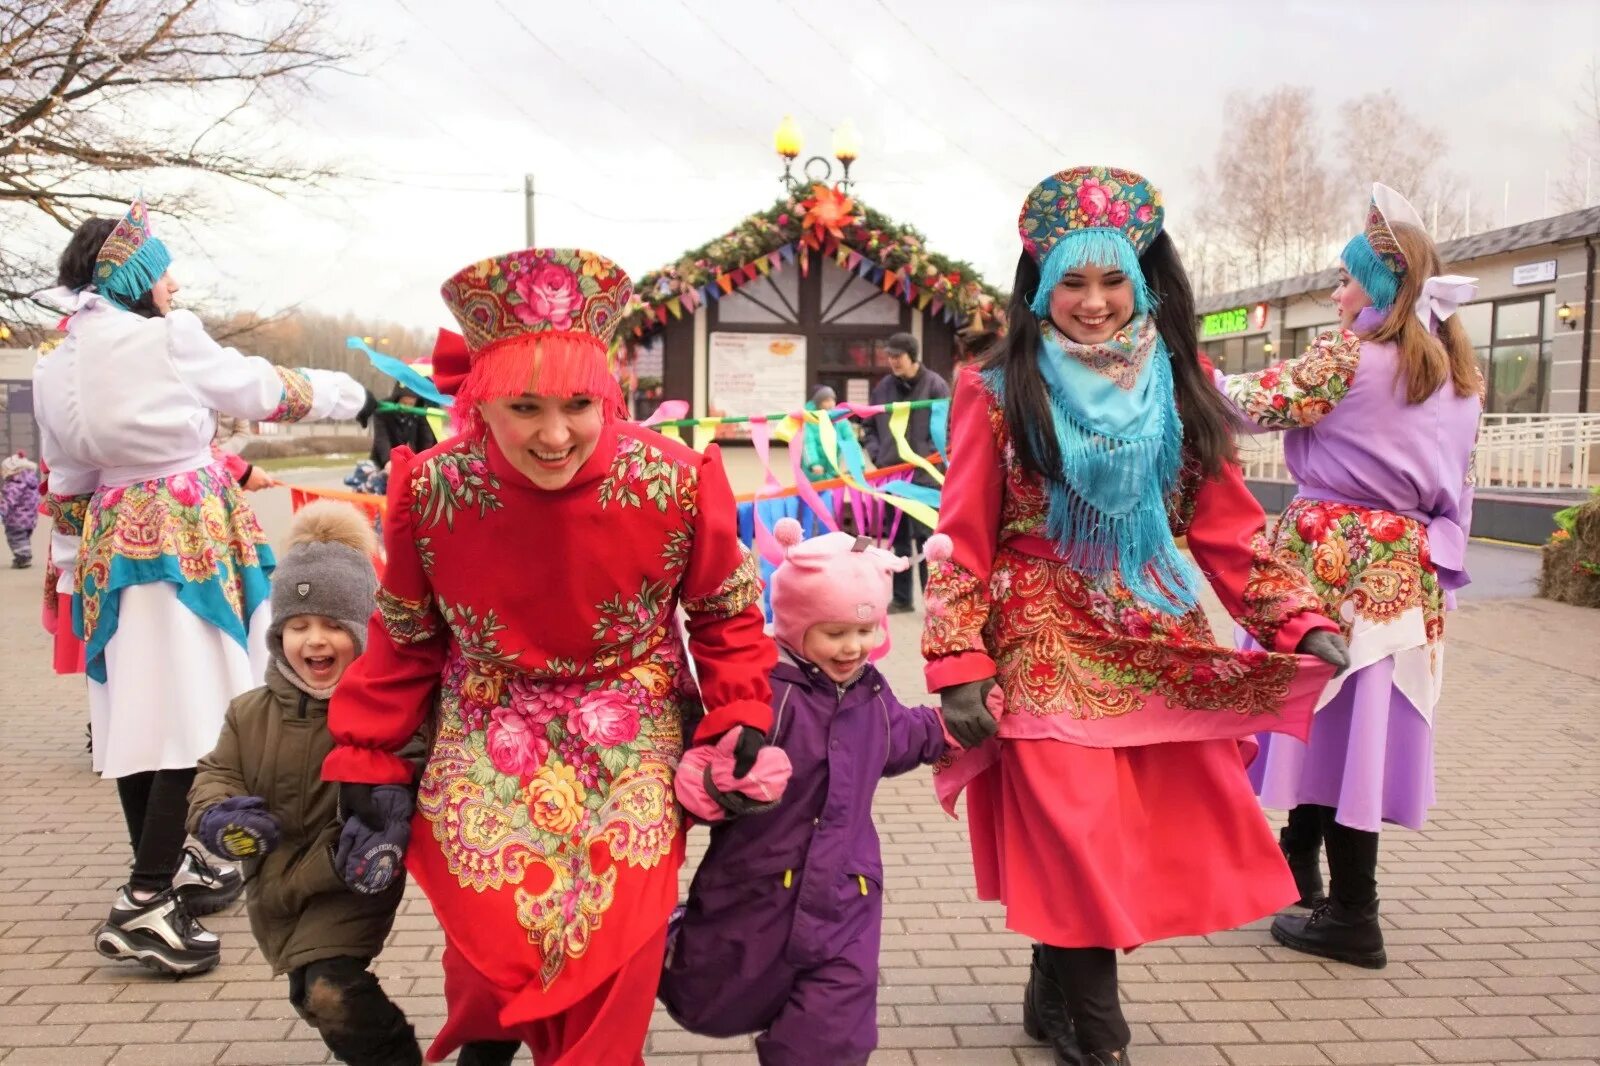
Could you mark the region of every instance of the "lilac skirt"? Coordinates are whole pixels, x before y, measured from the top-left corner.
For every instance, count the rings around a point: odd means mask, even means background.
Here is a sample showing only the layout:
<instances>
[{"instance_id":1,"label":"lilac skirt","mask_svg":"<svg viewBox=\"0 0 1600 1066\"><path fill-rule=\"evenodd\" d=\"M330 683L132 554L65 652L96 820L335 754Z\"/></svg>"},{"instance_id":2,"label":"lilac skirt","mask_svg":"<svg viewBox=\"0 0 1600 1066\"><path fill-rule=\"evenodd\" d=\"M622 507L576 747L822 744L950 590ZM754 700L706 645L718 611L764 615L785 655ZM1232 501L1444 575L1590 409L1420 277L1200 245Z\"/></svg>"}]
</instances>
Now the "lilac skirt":
<instances>
[{"instance_id":1,"label":"lilac skirt","mask_svg":"<svg viewBox=\"0 0 1600 1066\"><path fill-rule=\"evenodd\" d=\"M1337 696L1315 715L1309 744L1279 734L1259 733L1260 752L1249 768L1251 782L1264 807L1288 810L1305 802L1335 808L1338 823L1360 830L1379 831L1385 822L1420 830L1435 799L1432 728L1419 711L1393 685L1393 660L1385 659L1361 669L1346 679Z\"/></svg>"}]
</instances>

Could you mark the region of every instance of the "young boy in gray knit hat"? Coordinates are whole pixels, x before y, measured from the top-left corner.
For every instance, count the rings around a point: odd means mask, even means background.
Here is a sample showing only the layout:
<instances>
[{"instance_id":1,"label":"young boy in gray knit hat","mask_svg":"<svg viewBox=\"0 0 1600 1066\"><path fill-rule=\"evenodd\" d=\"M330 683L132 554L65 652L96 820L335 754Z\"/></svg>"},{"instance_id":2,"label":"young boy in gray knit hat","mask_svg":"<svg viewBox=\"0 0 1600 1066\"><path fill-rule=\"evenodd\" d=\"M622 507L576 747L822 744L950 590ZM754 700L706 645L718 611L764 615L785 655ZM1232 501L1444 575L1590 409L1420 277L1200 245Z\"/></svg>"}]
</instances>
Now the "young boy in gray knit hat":
<instances>
[{"instance_id":1,"label":"young boy in gray knit hat","mask_svg":"<svg viewBox=\"0 0 1600 1066\"><path fill-rule=\"evenodd\" d=\"M189 829L210 852L245 864L251 930L275 974L288 974L291 1004L321 1035L338 1060L354 1066L409 1066L423 1061L413 1028L370 971L371 960L381 951L402 897L404 881L399 861L408 838L413 796L406 786L380 786L374 799L383 829L373 831L358 817L339 822L338 785L322 782L319 768L334 744L327 725L328 700L346 669L364 649L368 619L374 610L378 582L371 560L376 538L360 512L345 504L318 501L297 512L289 543L272 576L272 623L267 636L273 659L264 685L232 701L216 749L200 762L190 797Z\"/></svg>"}]
</instances>

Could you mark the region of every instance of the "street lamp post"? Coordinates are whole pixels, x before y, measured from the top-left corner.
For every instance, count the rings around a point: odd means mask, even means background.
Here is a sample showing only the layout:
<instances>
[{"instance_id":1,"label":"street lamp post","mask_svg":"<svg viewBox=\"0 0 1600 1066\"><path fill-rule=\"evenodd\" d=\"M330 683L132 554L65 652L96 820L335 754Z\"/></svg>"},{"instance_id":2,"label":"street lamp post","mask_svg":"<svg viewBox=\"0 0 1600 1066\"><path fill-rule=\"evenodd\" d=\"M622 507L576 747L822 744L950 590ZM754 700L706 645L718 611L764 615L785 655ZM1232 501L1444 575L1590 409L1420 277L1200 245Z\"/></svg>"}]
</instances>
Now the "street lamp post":
<instances>
[{"instance_id":1,"label":"street lamp post","mask_svg":"<svg viewBox=\"0 0 1600 1066\"><path fill-rule=\"evenodd\" d=\"M802 152L803 138L792 116L785 115L774 135L774 147L784 162L784 171L780 179L791 193L799 193L809 184L828 183L832 175L832 163L821 155L810 156L805 162L798 177L793 171L793 164ZM851 165L859 157L859 137L852 123L847 119L833 131L833 154L842 167L843 177L835 186L842 192L848 193L853 185L849 175Z\"/></svg>"}]
</instances>

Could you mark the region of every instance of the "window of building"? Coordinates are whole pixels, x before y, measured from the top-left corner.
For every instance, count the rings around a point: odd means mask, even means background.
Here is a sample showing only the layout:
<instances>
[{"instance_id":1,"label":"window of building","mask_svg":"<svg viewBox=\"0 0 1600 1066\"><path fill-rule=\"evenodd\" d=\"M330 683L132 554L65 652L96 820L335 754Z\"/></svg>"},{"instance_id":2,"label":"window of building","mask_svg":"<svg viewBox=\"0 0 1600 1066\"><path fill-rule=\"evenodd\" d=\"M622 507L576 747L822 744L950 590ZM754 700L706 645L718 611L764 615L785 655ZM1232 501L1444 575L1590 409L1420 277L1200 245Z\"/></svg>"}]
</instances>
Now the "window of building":
<instances>
[{"instance_id":1,"label":"window of building","mask_svg":"<svg viewBox=\"0 0 1600 1066\"><path fill-rule=\"evenodd\" d=\"M1268 337L1264 334L1257 334L1244 338L1244 370L1249 371L1264 369L1269 362L1265 352L1265 347Z\"/></svg>"},{"instance_id":2,"label":"window of building","mask_svg":"<svg viewBox=\"0 0 1600 1066\"><path fill-rule=\"evenodd\" d=\"M1536 413L1544 410L1550 358L1550 340L1553 324L1553 297L1549 294L1465 305L1457 314L1471 341L1486 384L1485 411L1496 413Z\"/></svg>"},{"instance_id":3,"label":"window of building","mask_svg":"<svg viewBox=\"0 0 1600 1066\"><path fill-rule=\"evenodd\" d=\"M1304 354L1322 332L1339 327L1337 321L1318 325L1297 328L1289 335L1287 348L1276 354L1276 358L1283 359L1294 358Z\"/></svg>"}]
</instances>

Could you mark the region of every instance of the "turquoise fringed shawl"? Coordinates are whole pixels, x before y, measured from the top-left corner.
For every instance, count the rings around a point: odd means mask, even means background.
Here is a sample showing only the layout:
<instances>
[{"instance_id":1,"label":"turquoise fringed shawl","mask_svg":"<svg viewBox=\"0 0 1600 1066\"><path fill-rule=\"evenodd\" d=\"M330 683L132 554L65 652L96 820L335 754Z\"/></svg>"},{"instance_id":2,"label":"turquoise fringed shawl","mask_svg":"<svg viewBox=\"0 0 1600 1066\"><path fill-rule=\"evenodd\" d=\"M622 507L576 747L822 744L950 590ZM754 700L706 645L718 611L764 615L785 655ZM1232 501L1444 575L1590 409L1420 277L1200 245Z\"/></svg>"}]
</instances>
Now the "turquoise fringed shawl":
<instances>
[{"instance_id":1,"label":"turquoise fringed shawl","mask_svg":"<svg viewBox=\"0 0 1600 1066\"><path fill-rule=\"evenodd\" d=\"M1062 459L1061 477L1048 480L1047 532L1066 562L1090 575L1116 570L1128 590L1148 606L1167 614L1181 614L1197 605L1198 573L1179 550L1170 531L1167 504L1177 486L1182 457L1183 428L1175 402L1170 357L1151 317L1139 314L1112 342L1091 346L1074 344L1044 319L1038 360L1054 412L1053 427L1033 427L1036 435L1053 429ZM1110 360L1132 369L1132 387L1124 387L1103 371ZM1003 372L997 367L985 372L986 383L1003 399Z\"/></svg>"}]
</instances>

